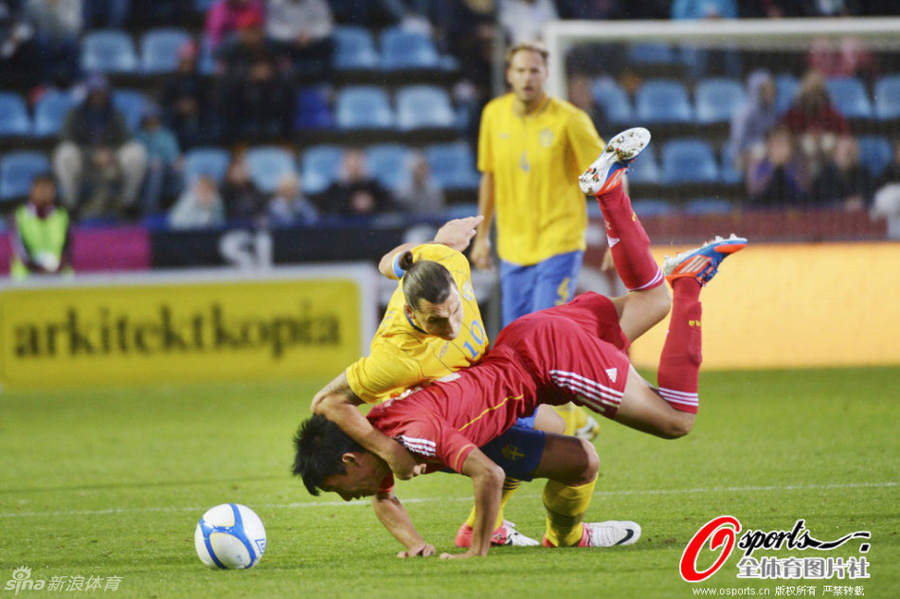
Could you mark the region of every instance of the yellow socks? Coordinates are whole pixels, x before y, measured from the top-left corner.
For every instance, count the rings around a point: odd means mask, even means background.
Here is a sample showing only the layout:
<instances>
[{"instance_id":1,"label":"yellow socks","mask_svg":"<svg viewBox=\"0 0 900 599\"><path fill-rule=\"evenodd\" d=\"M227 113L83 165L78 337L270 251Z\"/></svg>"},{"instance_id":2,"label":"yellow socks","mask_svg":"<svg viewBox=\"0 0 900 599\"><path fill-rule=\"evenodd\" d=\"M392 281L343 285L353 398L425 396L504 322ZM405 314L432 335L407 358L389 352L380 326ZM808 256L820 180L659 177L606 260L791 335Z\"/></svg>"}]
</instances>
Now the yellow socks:
<instances>
[{"instance_id":1,"label":"yellow socks","mask_svg":"<svg viewBox=\"0 0 900 599\"><path fill-rule=\"evenodd\" d=\"M590 504L593 491L597 479L589 483L576 487L567 486L555 481L548 481L543 492L543 502L546 510L547 530L546 535L548 540L557 547L563 547L576 545L580 542L583 533L582 520Z\"/></svg>"}]
</instances>

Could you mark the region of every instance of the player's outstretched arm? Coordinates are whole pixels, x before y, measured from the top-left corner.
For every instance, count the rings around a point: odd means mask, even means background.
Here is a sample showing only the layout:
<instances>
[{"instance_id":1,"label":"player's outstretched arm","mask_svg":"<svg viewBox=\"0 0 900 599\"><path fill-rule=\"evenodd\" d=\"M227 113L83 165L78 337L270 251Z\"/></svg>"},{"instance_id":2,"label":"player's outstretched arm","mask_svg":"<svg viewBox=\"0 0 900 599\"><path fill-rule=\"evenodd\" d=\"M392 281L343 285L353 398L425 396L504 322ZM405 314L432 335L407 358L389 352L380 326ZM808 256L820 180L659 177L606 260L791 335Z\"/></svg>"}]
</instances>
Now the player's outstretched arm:
<instances>
[{"instance_id":1,"label":"player's outstretched arm","mask_svg":"<svg viewBox=\"0 0 900 599\"><path fill-rule=\"evenodd\" d=\"M396 554L398 558L417 557L428 557L435 555L435 549L433 545L427 543L419 534L415 528L405 508L393 492L380 492L373 496L373 508L379 520L385 527L407 549Z\"/></svg>"},{"instance_id":2,"label":"player's outstretched arm","mask_svg":"<svg viewBox=\"0 0 900 599\"><path fill-rule=\"evenodd\" d=\"M494 178L492 172L486 172L482 174L479 189L478 211L484 218L477 229L470 254L471 261L478 269L488 269L492 267L491 252L490 231L495 207L494 192Z\"/></svg>"},{"instance_id":3,"label":"player's outstretched arm","mask_svg":"<svg viewBox=\"0 0 900 599\"><path fill-rule=\"evenodd\" d=\"M475 447L467 456L462 468L461 473L472 478L475 498L475 511L477 518L473 530L471 545L467 552L460 554L442 553L441 559L461 559L482 556L486 556L490 547L494 527L499 511L502 487L505 476L504 471L481 451Z\"/></svg>"},{"instance_id":4,"label":"player's outstretched arm","mask_svg":"<svg viewBox=\"0 0 900 599\"><path fill-rule=\"evenodd\" d=\"M346 434L365 449L385 460L396 477L402 480L409 479L424 472L426 465L417 463L414 457L400 444L372 426L356 406L364 402L350 389L345 373L341 373L338 377L317 393L312 402L312 412L323 416L336 424Z\"/></svg>"},{"instance_id":5,"label":"player's outstretched arm","mask_svg":"<svg viewBox=\"0 0 900 599\"><path fill-rule=\"evenodd\" d=\"M477 228L483 220L484 216L473 216L448 221L439 229L431 243L441 244L460 252L465 250L476 233ZM399 278L394 270L394 260L397 255L410 250L422 244L406 243L393 248L382 257L379 263L379 271L387 278L394 280Z\"/></svg>"}]
</instances>

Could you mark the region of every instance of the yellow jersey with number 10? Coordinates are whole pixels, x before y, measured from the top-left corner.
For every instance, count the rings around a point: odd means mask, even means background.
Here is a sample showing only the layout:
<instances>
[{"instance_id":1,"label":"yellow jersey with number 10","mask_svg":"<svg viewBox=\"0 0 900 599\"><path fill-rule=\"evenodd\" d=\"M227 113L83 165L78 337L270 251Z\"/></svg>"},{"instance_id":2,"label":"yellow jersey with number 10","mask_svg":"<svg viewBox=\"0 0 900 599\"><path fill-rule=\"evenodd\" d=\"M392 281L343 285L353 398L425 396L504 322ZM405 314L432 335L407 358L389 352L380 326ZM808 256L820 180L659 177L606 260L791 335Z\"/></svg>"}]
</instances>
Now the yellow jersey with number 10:
<instances>
[{"instance_id":1,"label":"yellow jersey with number 10","mask_svg":"<svg viewBox=\"0 0 900 599\"><path fill-rule=\"evenodd\" d=\"M568 102L549 96L534 114L522 117L513 112L514 95L510 93L490 101L483 111L479 134L478 170L493 173L497 227L498 255L505 261L520 265L532 265L556 255L585 249L585 231L587 226L586 199L578 184L578 177L600 155L604 145L588 115Z\"/></svg>"},{"instance_id":2,"label":"yellow jersey with number 10","mask_svg":"<svg viewBox=\"0 0 900 599\"><path fill-rule=\"evenodd\" d=\"M412 249L415 260L431 260L441 264L449 270L459 290L463 306L463 319L460 333L456 339L449 341L427 334L412 323L404 311L406 299L400 284L393 293L382 321L372 341L369 356L361 358L346 369L348 383L353 392L366 403L374 403L397 397L410 388L424 382L434 380L478 362L483 355L489 344L473 289L469 264L465 256L459 252L441 244L425 244Z\"/></svg>"}]
</instances>

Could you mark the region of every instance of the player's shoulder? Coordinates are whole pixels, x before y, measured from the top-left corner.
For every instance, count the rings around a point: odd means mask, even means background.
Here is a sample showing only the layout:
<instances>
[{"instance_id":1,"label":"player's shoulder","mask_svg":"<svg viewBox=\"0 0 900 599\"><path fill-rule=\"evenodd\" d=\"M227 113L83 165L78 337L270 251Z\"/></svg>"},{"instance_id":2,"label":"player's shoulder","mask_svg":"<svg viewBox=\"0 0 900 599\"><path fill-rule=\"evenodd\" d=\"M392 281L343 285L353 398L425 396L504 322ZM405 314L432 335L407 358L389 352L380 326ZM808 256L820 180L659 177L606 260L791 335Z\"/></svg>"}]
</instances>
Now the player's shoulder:
<instances>
[{"instance_id":1,"label":"player's shoulder","mask_svg":"<svg viewBox=\"0 0 900 599\"><path fill-rule=\"evenodd\" d=\"M587 113L570 102L565 100L551 95L548 105L548 111L552 113L559 118L570 120L578 120L589 117Z\"/></svg>"},{"instance_id":2,"label":"player's shoulder","mask_svg":"<svg viewBox=\"0 0 900 599\"><path fill-rule=\"evenodd\" d=\"M504 110L511 109L514 101L514 94L508 93L490 100L485 106L483 110L483 117L492 115Z\"/></svg>"}]
</instances>

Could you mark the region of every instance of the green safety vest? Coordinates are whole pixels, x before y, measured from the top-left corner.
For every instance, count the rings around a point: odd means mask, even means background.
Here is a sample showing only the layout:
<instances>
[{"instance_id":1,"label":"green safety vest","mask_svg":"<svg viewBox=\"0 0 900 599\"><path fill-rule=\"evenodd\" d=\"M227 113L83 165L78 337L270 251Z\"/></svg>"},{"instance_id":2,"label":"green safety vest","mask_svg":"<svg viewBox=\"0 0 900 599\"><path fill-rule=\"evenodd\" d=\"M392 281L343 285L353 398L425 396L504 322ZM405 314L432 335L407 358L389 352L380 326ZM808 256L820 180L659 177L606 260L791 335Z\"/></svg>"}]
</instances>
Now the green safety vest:
<instances>
[{"instance_id":1,"label":"green safety vest","mask_svg":"<svg viewBox=\"0 0 900 599\"><path fill-rule=\"evenodd\" d=\"M32 256L42 253L49 253L61 259L69 224L69 215L65 210L57 208L46 219L41 219L24 204L15 212L15 224L21 242ZM13 278L21 279L30 276L30 270L14 255L11 262L10 273ZM66 266L65 271L71 272L70 268Z\"/></svg>"}]
</instances>

